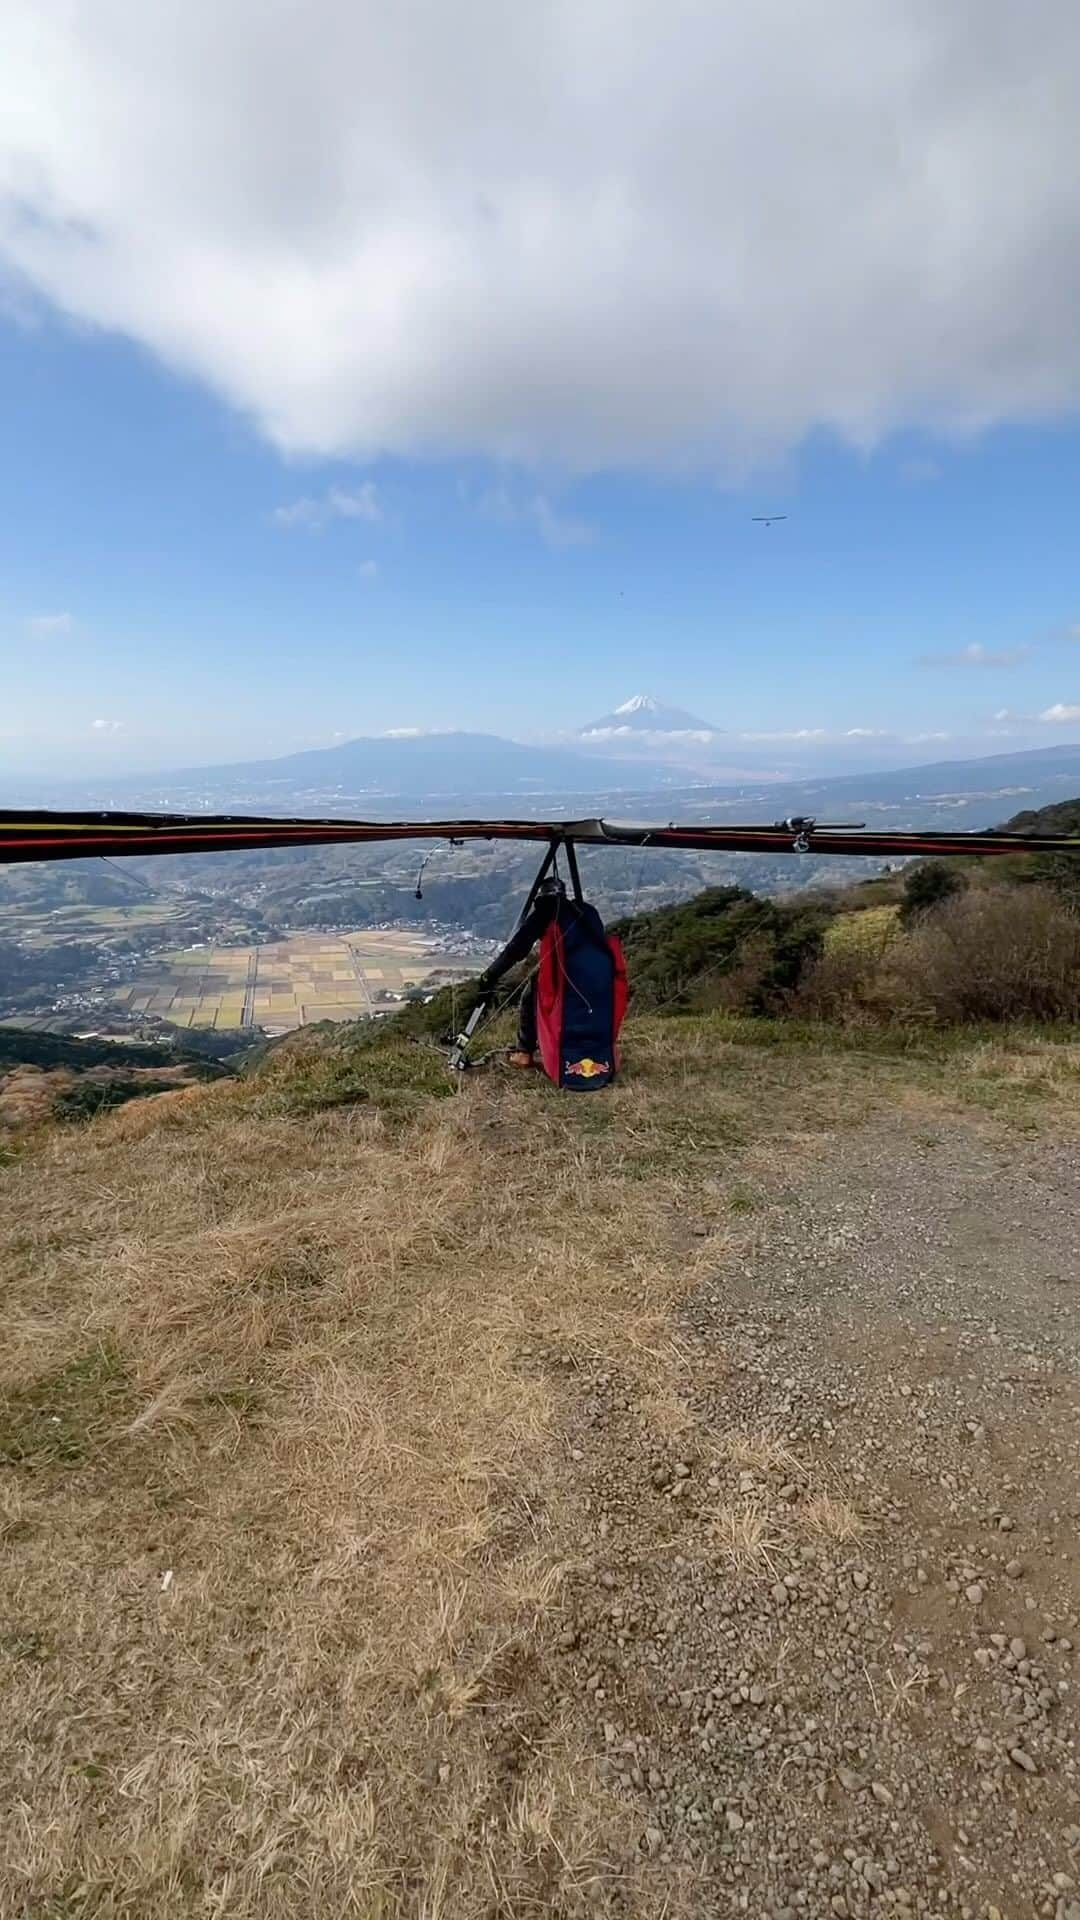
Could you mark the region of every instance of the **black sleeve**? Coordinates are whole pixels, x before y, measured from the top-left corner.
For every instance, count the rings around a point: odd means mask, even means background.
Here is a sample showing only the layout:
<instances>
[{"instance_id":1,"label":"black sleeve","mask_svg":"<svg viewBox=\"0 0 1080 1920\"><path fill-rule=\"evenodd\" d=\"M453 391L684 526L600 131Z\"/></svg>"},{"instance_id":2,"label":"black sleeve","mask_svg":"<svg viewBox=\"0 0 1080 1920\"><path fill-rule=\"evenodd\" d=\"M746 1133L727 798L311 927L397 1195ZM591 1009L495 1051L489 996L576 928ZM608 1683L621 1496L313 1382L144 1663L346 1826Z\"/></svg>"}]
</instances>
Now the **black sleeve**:
<instances>
[{"instance_id":1,"label":"black sleeve","mask_svg":"<svg viewBox=\"0 0 1080 1920\"><path fill-rule=\"evenodd\" d=\"M535 903L501 952L484 971L481 982L491 988L514 966L523 960L551 924L556 914L558 901L549 897L541 897Z\"/></svg>"}]
</instances>

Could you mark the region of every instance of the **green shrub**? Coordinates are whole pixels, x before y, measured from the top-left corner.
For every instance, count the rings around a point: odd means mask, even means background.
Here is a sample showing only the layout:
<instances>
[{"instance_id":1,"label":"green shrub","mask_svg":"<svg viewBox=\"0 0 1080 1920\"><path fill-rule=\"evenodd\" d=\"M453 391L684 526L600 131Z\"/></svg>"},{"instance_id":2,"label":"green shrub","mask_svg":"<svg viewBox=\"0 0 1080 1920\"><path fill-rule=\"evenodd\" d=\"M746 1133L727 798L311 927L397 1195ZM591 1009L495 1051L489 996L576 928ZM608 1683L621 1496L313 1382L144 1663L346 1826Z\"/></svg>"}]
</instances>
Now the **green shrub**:
<instances>
[{"instance_id":1,"label":"green shrub","mask_svg":"<svg viewBox=\"0 0 1080 1920\"><path fill-rule=\"evenodd\" d=\"M900 920L903 927L908 928L963 889L964 882L955 869L940 861L927 861L908 868L904 876L902 901L900 907Z\"/></svg>"}]
</instances>

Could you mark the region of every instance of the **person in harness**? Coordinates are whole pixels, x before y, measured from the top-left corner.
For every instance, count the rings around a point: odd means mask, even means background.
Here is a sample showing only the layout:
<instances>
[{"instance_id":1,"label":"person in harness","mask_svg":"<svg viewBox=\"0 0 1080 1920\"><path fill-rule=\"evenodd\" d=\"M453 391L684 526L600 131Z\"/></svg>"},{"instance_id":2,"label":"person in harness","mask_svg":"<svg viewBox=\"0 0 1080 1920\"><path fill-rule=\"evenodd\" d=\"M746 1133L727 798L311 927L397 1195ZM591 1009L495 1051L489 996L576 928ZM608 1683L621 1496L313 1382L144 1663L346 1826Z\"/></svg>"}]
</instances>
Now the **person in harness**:
<instances>
[{"instance_id":1,"label":"person in harness","mask_svg":"<svg viewBox=\"0 0 1080 1920\"><path fill-rule=\"evenodd\" d=\"M512 938L479 980L480 992L487 999L507 972L539 945L539 964L522 992L516 1048L508 1055L511 1066L525 1070L539 1063L555 1085L574 1091L596 1090L610 1083L618 1069L617 1040L628 998L625 962L618 939L607 934L597 909L579 897L570 898L561 879L550 877L542 880Z\"/></svg>"}]
</instances>

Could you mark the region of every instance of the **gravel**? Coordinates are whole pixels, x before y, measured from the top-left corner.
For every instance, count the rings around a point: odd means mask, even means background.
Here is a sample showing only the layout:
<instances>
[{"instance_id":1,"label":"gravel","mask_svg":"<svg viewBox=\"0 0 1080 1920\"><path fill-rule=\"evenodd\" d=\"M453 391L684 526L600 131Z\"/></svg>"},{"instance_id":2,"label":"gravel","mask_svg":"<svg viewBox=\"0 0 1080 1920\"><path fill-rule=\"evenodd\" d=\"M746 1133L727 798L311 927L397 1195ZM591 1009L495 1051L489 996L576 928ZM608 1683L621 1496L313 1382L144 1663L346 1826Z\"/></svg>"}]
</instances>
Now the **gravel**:
<instances>
[{"instance_id":1,"label":"gravel","mask_svg":"<svg viewBox=\"0 0 1080 1920\"><path fill-rule=\"evenodd\" d=\"M686 1430L672 1436L641 1389L613 1374L578 1374L565 1390L592 1553L568 1575L557 1655L559 1707L585 1713L601 1771L639 1823L641 1850L663 1870L688 1869L701 1889L696 1912L761 1916L956 1914L964 1920L1080 1919L1080 1802L1072 1643L1080 1626L1077 1326L1071 1277L1080 1270L1080 1215L1074 1154L1061 1145L999 1133L989 1120L896 1110L843 1136L842 1151L814 1149L756 1172L767 1202L722 1245L714 1273L682 1302L679 1331ZM746 1521L740 1545L717 1526L720 1513Z\"/></svg>"}]
</instances>

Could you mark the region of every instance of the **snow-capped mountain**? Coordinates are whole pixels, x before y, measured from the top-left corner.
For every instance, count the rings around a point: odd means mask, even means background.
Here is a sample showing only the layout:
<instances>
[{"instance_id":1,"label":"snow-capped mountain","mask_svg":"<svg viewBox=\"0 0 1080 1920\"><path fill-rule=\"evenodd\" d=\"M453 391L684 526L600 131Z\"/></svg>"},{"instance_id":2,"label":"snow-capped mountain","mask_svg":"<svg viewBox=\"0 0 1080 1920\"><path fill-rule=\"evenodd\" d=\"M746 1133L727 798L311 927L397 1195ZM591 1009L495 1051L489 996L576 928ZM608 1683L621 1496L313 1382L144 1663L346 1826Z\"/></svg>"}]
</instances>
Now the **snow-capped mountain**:
<instances>
[{"instance_id":1,"label":"snow-capped mountain","mask_svg":"<svg viewBox=\"0 0 1080 1920\"><path fill-rule=\"evenodd\" d=\"M710 723L684 710L663 704L647 693L633 695L609 714L581 728L578 738L585 743L617 741L632 736L649 736L655 742L666 740L703 744L718 737L720 730Z\"/></svg>"}]
</instances>

